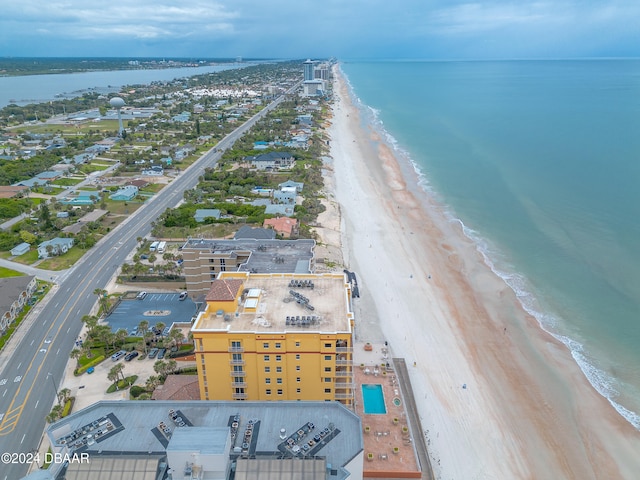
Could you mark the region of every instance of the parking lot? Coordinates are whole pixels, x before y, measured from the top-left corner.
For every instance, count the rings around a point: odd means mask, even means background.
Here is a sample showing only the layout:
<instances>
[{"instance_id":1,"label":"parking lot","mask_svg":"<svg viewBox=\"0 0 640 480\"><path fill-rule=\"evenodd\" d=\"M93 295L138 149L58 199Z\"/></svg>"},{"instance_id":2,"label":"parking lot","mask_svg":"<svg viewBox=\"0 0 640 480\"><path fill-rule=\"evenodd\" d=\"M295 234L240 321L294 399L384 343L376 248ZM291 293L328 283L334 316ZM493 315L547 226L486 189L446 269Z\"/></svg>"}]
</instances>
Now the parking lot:
<instances>
[{"instance_id":1,"label":"parking lot","mask_svg":"<svg viewBox=\"0 0 640 480\"><path fill-rule=\"evenodd\" d=\"M189 322L196 313L196 304L189 298L180 301L180 293L148 293L142 300L136 299L124 299L106 319L113 332L125 328L129 333L133 332L142 320L146 320L151 327L162 321L167 327L176 322Z\"/></svg>"}]
</instances>

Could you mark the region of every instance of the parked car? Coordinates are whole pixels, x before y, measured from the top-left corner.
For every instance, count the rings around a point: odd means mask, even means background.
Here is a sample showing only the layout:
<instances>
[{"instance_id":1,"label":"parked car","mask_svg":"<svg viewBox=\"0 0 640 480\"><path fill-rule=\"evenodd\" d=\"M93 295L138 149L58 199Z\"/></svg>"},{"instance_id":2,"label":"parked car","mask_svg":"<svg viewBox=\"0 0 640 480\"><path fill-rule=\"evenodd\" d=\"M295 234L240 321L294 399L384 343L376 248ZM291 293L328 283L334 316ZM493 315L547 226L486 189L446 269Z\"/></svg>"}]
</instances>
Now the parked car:
<instances>
[{"instance_id":1,"label":"parked car","mask_svg":"<svg viewBox=\"0 0 640 480\"><path fill-rule=\"evenodd\" d=\"M148 255L144 254L139 256L141 257L139 258L143 259L147 259L149 258Z\"/></svg>"},{"instance_id":2,"label":"parked car","mask_svg":"<svg viewBox=\"0 0 640 480\"><path fill-rule=\"evenodd\" d=\"M163 348L158 351L157 359L163 359L165 355L166 350L167 349Z\"/></svg>"},{"instance_id":3,"label":"parked car","mask_svg":"<svg viewBox=\"0 0 640 480\"><path fill-rule=\"evenodd\" d=\"M154 359L158 353L158 348L153 348L149 351L148 358Z\"/></svg>"},{"instance_id":4,"label":"parked car","mask_svg":"<svg viewBox=\"0 0 640 480\"><path fill-rule=\"evenodd\" d=\"M130 361L134 358L136 358L139 354L139 352L134 350L125 355L124 361Z\"/></svg>"},{"instance_id":5,"label":"parked car","mask_svg":"<svg viewBox=\"0 0 640 480\"><path fill-rule=\"evenodd\" d=\"M143 292L139 292L136 297L138 300L142 300L147 296L147 292L145 291L141 291Z\"/></svg>"},{"instance_id":6,"label":"parked car","mask_svg":"<svg viewBox=\"0 0 640 480\"><path fill-rule=\"evenodd\" d=\"M127 354L127 352L123 350L121 350L115 353L111 356L111 360L115 362Z\"/></svg>"},{"instance_id":7,"label":"parked car","mask_svg":"<svg viewBox=\"0 0 640 480\"><path fill-rule=\"evenodd\" d=\"M182 301L183 301L188 297L188 293L186 292L182 292L179 296L179 300Z\"/></svg>"}]
</instances>

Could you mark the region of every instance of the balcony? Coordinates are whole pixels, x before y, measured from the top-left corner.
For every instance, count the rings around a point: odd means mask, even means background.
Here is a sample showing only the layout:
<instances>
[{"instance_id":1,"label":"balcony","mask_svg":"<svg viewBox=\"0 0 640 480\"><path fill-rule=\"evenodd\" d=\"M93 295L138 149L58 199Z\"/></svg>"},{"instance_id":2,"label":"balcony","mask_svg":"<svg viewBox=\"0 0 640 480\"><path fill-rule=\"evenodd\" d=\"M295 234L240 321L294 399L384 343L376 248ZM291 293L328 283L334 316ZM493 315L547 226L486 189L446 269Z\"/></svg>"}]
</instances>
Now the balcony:
<instances>
[{"instance_id":1,"label":"balcony","mask_svg":"<svg viewBox=\"0 0 640 480\"><path fill-rule=\"evenodd\" d=\"M353 372L351 371L335 371L333 376L335 377L348 378L352 378L353 376Z\"/></svg>"},{"instance_id":2,"label":"balcony","mask_svg":"<svg viewBox=\"0 0 640 480\"><path fill-rule=\"evenodd\" d=\"M230 371L230 376L235 377L244 377L246 376L246 372L244 371Z\"/></svg>"},{"instance_id":3,"label":"balcony","mask_svg":"<svg viewBox=\"0 0 640 480\"><path fill-rule=\"evenodd\" d=\"M248 395L245 393L234 393L233 392L232 397L234 400L244 400L248 398Z\"/></svg>"},{"instance_id":4,"label":"balcony","mask_svg":"<svg viewBox=\"0 0 640 480\"><path fill-rule=\"evenodd\" d=\"M232 382L231 385L232 387L237 388L235 387L240 388L247 387L247 383L245 382Z\"/></svg>"},{"instance_id":5,"label":"balcony","mask_svg":"<svg viewBox=\"0 0 640 480\"><path fill-rule=\"evenodd\" d=\"M231 359L230 361L230 365L245 365L245 360L241 359Z\"/></svg>"},{"instance_id":6,"label":"balcony","mask_svg":"<svg viewBox=\"0 0 640 480\"><path fill-rule=\"evenodd\" d=\"M236 346L232 346L228 348L228 352L231 353L242 353L244 352L244 348L240 346L241 347Z\"/></svg>"},{"instance_id":7,"label":"balcony","mask_svg":"<svg viewBox=\"0 0 640 480\"><path fill-rule=\"evenodd\" d=\"M335 353L352 353L353 351L353 347L336 347L335 351L337 352Z\"/></svg>"},{"instance_id":8,"label":"balcony","mask_svg":"<svg viewBox=\"0 0 640 480\"><path fill-rule=\"evenodd\" d=\"M353 362L351 358L342 358L338 357L335 361L335 365L352 365Z\"/></svg>"},{"instance_id":9,"label":"balcony","mask_svg":"<svg viewBox=\"0 0 640 480\"><path fill-rule=\"evenodd\" d=\"M345 393L339 392L341 393L336 392L333 397L337 400L352 400L354 396L353 397L353 393Z\"/></svg>"}]
</instances>

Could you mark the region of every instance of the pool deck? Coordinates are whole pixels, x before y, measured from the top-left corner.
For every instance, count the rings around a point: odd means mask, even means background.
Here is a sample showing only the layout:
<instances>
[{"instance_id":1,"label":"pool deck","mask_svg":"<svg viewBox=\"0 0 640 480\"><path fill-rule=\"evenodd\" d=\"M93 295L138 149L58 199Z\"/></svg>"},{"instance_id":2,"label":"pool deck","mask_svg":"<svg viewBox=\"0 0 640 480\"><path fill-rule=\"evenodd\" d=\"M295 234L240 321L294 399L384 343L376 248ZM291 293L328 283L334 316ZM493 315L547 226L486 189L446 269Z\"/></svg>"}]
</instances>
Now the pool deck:
<instances>
[{"instance_id":1,"label":"pool deck","mask_svg":"<svg viewBox=\"0 0 640 480\"><path fill-rule=\"evenodd\" d=\"M432 479L433 476L427 453L426 446L415 403L406 365L403 359L392 358L388 347L383 344L370 344L372 351L365 351L363 343L355 343L354 349L355 413L362 418L364 445L364 477L393 479L400 478L413 478ZM383 391L387 414L365 414L361 388L362 384L381 384ZM400 399L400 405L393 404L395 398Z\"/></svg>"}]
</instances>

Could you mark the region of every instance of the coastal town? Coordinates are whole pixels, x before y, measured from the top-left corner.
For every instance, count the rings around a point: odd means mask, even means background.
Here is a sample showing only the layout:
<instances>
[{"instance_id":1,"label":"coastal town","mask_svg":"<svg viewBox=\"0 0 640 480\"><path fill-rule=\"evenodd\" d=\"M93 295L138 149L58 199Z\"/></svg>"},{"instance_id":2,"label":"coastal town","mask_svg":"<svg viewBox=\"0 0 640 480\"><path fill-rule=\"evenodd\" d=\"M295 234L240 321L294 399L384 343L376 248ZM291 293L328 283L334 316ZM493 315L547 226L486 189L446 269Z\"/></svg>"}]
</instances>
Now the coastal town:
<instances>
[{"instance_id":1,"label":"coastal town","mask_svg":"<svg viewBox=\"0 0 640 480\"><path fill-rule=\"evenodd\" d=\"M35 458L27 478L85 478L110 472L173 478L229 478L231 470L246 479L267 468L275 478L434 478L405 360L397 356L379 330L364 327L357 274L347 270L341 249L340 210L333 191L333 162L330 155L333 87L332 61L245 67L236 81L196 77L164 85L136 86L110 96L91 98L96 107L15 124L8 115L0 145L6 186L1 186L3 297L9 307L2 324L2 357L13 354L35 328L35 319L52 310L53 294L81 272L105 241L125 249L124 230L192 169L202 169L192 188L177 191L182 199L172 207L159 205L157 217L148 220L148 233L135 237L134 245L105 283L92 288L83 282L70 296L91 290L91 309L58 320L78 331L60 376L47 371L40 398L56 393L39 446L26 453ZM223 140L261 111L263 116L234 143L224 147ZM0 433L15 434L22 416L2 414ZM41 353L47 355L57 335L48 335ZM267 113L265 107L278 101L277 107ZM123 455L136 466L124 465Z\"/></svg>"}]
</instances>

